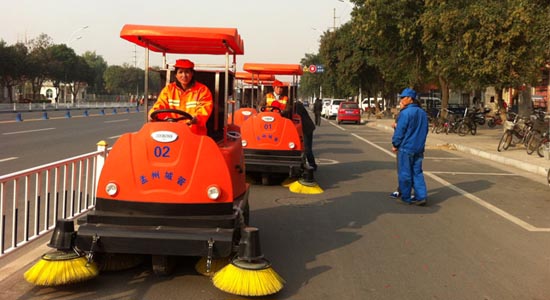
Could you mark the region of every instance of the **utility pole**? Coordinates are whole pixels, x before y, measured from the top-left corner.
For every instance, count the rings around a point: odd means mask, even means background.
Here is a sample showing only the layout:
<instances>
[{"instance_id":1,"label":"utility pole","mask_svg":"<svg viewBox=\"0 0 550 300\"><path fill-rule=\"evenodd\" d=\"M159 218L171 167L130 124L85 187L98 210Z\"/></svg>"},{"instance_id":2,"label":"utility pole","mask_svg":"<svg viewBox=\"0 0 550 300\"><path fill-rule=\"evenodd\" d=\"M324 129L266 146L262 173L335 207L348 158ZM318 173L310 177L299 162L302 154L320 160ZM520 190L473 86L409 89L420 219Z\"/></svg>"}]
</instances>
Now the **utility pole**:
<instances>
[{"instance_id":1,"label":"utility pole","mask_svg":"<svg viewBox=\"0 0 550 300\"><path fill-rule=\"evenodd\" d=\"M336 29L336 8L333 8L333 33Z\"/></svg>"},{"instance_id":2,"label":"utility pole","mask_svg":"<svg viewBox=\"0 0 550 300\"><path fill-rule=\"evenodd\" d=\"M134 45L134 66L136 70L134 71L137 71L137 45ZM136 95L135 99L137 103L139 100L139 79L136 83Z\"/></svg>"}]
</instances>

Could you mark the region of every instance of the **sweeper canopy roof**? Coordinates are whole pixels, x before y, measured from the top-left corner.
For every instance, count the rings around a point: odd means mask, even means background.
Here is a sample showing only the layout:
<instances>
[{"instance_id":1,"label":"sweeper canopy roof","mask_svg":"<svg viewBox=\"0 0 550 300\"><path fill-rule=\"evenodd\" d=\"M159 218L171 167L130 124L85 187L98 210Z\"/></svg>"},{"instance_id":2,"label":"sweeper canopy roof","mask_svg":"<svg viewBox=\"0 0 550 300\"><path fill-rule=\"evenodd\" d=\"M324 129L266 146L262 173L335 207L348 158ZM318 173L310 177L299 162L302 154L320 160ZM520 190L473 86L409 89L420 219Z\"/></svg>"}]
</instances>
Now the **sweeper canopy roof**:
<instances>
[{"instance_id":1,"label":"sweeper canopy roof","mask_svg":"<svg viewBox=\"0 0 550 300\"><path fill-rule=\"evenodd\" d=\"M182 54L204 54L219 55L228 53L238 55L244 54L244 43L236 28L185 27L158 26L126 24L122 29L120 33L120 37L155 52Z\"/></svg>"},{"instance_id":2,"label":"sweeper canopy roof","mask_svg":"<svg viewBox=\"0 0 550 300\"><path fill-rule=\"evenodd\" d=\"M303 75L303 71L302 67L298 64L285 64L263 63L245 63L243 66L243 70L254 74L261 74L284 75Z\"/></svg>"}]
</instances>

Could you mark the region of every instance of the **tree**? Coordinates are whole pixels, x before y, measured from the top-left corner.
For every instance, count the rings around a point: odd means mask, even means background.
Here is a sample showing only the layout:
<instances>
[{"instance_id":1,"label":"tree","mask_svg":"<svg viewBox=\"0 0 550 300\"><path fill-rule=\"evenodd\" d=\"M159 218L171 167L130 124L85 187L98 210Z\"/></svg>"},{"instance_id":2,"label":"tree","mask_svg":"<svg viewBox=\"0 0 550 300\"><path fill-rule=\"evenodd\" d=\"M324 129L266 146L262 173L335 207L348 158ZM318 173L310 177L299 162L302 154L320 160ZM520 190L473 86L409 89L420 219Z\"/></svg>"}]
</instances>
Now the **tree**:
<instances>
[{"instance_id":1,"label":"tree","mask_svg":"<svg viewBox=\"0 0 550 300\"><path fill-rule=\"evenodd\" d=\"M8 47L2 39L0 42L0 81L5 88L7 88L10 103L14 102L13 88L23 82L25 78L25 73L28 51L27 47L22 42Z\"/></svg>"},{"instance_id":2,"label":"tree","mask_svg":"<svg viewBox=\"0 0 550 300\"><path fill-rule=\"evenodd\" d=\"M48 52L46 49L52 45L51 39L47 34L41 33L36 39L32 39L29 43L30 52L28 56L28 63L26 72L27 78L31 82L32 90L32 99L38 99L38 95L43 83L48 77L48 67L49 61L48 56Z\"/></svg>"},{"instance_id":3,"label":"tree","mask_svg":"<svg viewBox=\"0 0 550 300\"><path fill-rule=\"evenodd\" d=\"M127 85L126 84L126 79L124 76L125 71L123 67L116 65L112 66L108 66L103 76L105 83L105 87L108 93L115 94L122 94L126 92Z\"/></svg>"},{"instance_id":4,"label":"tree","mask_svg":"<svg viewBox=\"0 0 550 300\"><path fill-rule=\"evenodd\" d=\"M60 44L58 45L52 45L46 49L46 54L48 57L48 67L47 65L48 73L48 77L51 81L56 90L56 95L55 102L58 102L59 92L61 83L68 84L71 80L70 76L73 74L73 70L78 67L76 64L78 59L73 49L69 48L64 44Z\"/></svg>"},{"instance_id":5,"label":"tree","mask_svg":"<svg viewBox=\"0 0 550 300\"><path fill-rule=\"evenodd\" d=\"M356 39L368 52L371 64L379 70L384 81L391 86L401 88L407 86L418 87L430 77L426 70L421 39L422 30L417 21L423 10L424 1L418 0L404 0L398 1L376 0L365 1L355 0L356 9L352 20L357 31Z\"/></svg>"},{"instance_id":6,"label":"tree","mask_svg":"<svg viewBox=\"0 0 550 300\"><path fill-rule=\"evenodd\" d=\"M97 94L105 92L105 82L103 76L108 66L108 65L105 61L101 55L97 55L94 50L93 52L90 51L86 51L82 56L86 61L91 68L93 72L93 79L90 83L88 92Z\"/></svg>"},{"instance_id":7,"label":"tree","mask_svg":"<svg viewBox=\"0 0 550 300\"><path fill-rule=\"evenodd\" d=\"M77 99L77 96L81 89L86 86L94 80L94 73L92 68L88 64L86 60L82 56L77 56L74 63L70 69L68 74L69 84L70 90L72 94L72 100Z\"/></svg>"},{"instance_id":8,"label":"tree","mask_svg":"<svg viewBox=\"0 0 550 300\"><path fill-rule=\"evenodd\" d=\"M104 74L105 86L108 93L115 94L136 94L136 92L141 91L143 94L144 88L144 70L126 64L122 66L109 66Z\"/></svg>"}]
</instances>

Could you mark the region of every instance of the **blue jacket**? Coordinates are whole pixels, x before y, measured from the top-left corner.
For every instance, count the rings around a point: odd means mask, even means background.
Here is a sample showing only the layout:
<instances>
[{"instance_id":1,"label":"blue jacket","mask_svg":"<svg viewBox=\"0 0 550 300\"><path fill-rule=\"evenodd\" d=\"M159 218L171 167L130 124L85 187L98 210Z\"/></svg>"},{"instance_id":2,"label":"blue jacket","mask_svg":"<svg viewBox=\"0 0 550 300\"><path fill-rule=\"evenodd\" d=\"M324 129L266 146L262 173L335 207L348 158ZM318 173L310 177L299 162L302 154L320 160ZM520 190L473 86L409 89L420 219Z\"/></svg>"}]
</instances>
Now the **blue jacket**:
<instances>
[{"instance_id":1,"label":"blue jacket","mask_svg":"<svg viewBox=\"0 0 550 300\"><path fill-rule=\"evenodd\" d=\"M412 154L416 154L423 153L428 132L429 126L426 112L416 104L412 103L400 111L397 121L397 125L392 138L392 145L401 151Z\"/></svg>"}]
</instances>

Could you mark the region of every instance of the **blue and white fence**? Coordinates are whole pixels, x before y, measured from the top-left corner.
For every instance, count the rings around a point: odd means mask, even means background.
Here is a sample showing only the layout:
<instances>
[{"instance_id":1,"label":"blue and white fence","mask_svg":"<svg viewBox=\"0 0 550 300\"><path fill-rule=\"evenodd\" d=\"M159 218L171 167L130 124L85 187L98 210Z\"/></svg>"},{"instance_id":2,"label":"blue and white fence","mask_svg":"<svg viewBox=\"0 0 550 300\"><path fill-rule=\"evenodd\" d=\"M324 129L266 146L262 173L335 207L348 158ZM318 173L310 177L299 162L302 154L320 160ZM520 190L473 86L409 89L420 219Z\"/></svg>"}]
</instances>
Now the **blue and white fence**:
<instances>
[{"instance_id":1,"label":"blue and white fence","mask_svg":"<svg viewBox=\"0 0 550 300\"><path fill-rule=\"evenodd\" d=\"M97 151L52 163L2 176L0 178L0 257L5 255L51 231L55 226L57 219L61 218L72 219L84 213L95 206L96 183L108 152L105 142L99 142Z\"/></svg>"}]
</instances>

